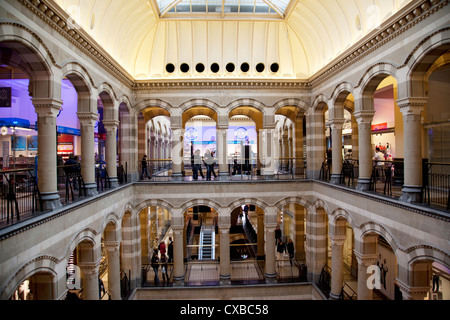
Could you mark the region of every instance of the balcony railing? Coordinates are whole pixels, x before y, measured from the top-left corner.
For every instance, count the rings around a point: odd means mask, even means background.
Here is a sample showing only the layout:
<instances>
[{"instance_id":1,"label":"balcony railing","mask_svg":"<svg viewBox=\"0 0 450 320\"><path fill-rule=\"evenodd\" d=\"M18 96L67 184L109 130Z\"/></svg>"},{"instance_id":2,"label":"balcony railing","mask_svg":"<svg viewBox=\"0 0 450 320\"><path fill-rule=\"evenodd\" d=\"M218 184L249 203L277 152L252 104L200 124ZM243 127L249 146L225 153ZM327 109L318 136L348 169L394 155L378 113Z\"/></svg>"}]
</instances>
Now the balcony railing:
<instances>
[{"instance_id":1,"label":"balcony railing","mask_svg":"<svg viewBox=\"0 0 450 320\"><path fill-rule=\"evenodd\" d=\"M3 227L33 216L37 212L42 211L42 200L37 185L35 177L33 174L33 169L16 169L14 170L5 170L1 171L0 192L0 207L1 209L0 224Z\"/></svg>"},{"instance_id":2,"label":"balcony railing","mask_svg":"<svg viewBox=\"0 0 450 320\"><path fill-rule=\"evenodd\" d=\"M264 168L264 164L258 164L257 158L253 158L246 161L228 161L226 175L228 180L236 181L253 180L265 180L269 179L263 172ZM274 170L273 175L270 175L270 179L285 180L294 179L304 179L307 165L305 158L283 157L274 159ZM138 161L138 167L140 180L146 180L149 176L152 181L172 181L172 159L150 159L146 161L148 175L142 172L142 161ZM193 181L193 164L190 159L183 159L182 179L185 181ZM198 170L198 180L206 180L207 172L207 165L202 161ZM211 174L211 180L217 180L219 176L217 161L216 158Z\"/></svg>"}]
</instances>

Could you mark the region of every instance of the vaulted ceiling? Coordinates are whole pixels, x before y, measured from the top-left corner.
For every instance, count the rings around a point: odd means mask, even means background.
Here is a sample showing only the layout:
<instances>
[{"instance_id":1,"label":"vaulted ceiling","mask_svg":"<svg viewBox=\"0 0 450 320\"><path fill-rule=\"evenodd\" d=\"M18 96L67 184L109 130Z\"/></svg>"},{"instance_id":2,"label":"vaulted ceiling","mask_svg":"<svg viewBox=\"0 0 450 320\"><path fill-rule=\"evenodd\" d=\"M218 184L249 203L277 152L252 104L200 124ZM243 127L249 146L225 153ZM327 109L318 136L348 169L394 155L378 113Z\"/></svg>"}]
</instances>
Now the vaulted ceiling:
<instances>
[{"instance_id":1,"label":"vaulted ceiling","mask_svg":"<svg viewBox=\"0 0 450 320\"><path fill-rule=\"evenodd\" d=\"M196 0L51 0L70 15L73 26L82 28L136 79L211 78L252 78L306 79L310 77L413 0L296 0L288 1L250 0ZM257 2L268 6L266 11L226 8L227 4L236 6L241 2ZM192 9L192 4L203 5L203 9ZM248 71L240 69L243 63L248 63ZM215 63L219 67L217 71L210 68ZM284 10L275 10L281 2ZM216 9L212 9L211 4L216 4ZM158 7L162 2L166 7ZM258 64L263 70L255 68ZM170 5L171 11L165 10Z\"/></svg>"}]
</instances>

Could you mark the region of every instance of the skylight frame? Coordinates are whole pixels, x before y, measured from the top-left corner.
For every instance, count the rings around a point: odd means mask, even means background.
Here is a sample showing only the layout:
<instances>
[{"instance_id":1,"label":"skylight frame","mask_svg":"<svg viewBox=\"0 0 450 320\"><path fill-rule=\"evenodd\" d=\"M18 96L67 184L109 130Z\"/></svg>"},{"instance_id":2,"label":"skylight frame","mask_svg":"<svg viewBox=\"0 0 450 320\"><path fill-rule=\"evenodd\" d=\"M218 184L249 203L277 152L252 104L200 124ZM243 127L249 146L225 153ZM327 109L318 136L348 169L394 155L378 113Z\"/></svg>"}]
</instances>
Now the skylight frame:
<instances>
[{"instance_id":1,"label":"skylight frame","mask_svg":"<svg viewBox=\"0 0 450 320\"><path fill-rule=\"evenodd\" d=\"M194 19L211 20L223 19L226 20L284 20L289 13L288 12L298 0L148 0L159 19L176 20L196 20ZM215 6L216 11L210 12L212 6ZM265 7L267 10L261 10L261 7ZM182 5L185 10L180 10ZM199 4L200 8L194 5Z\"/></svg>"}]
</instances>

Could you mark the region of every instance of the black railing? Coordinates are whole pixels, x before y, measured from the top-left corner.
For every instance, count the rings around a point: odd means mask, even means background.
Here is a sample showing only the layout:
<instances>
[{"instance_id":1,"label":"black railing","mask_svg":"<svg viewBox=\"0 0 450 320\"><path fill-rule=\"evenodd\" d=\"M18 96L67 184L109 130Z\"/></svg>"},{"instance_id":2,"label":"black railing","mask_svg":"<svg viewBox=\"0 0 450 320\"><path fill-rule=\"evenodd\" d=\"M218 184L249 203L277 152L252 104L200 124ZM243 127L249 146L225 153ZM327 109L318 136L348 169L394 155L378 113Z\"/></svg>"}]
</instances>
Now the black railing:
<instances>
[{"instance_id":1,"label":"black railing","mask_svg":"<svg viewBox=\"0 0 450 320\"><path fill-rule=\"evenodd\" d=\"M328 299L331 289L331 269L328 265L324 265L321 271L321 273L319 277L318 287L325 295Z\"/></svg>"},{"instance_id":2,"label":"black railing","mask_svg":"<svg viewBox=\"0 0 450 320\"><path fill-rule=\"evenodd\" d=\"M372 174L370 184L370 190L374 192L389 196L400 196L402 187L404 182L404 164L403 160L394 160L392 161L373 161L373 167Z\"/></svg>"},{"instance_id":3,"label":"black railing","mask_svg":"<svg viewBox=\"0 0 450 320\"><path fill-rule=\"evenodd\" d=\"M445 163L429 162L423 161L423 179L422 198L424 203L428 205L433 205L446 208L446 210L450 210L450 163Z\"/></svg>"},{"instance_id":4,"label":"black railing","mask_svg":"<svg viewBox=\"0 0 450 320\"><path fill-rule=\"evenodd\" d=\"M21 220L24 215L29 214L33 214L42 210L42 200L37 185L36 180L32 173L33 169L17 169L15 170L5 170L1 171L0 197L1 215L1 224L6 223L6 225L14 223L14 219L17 221Z\"/></svg>"}]
</instances>

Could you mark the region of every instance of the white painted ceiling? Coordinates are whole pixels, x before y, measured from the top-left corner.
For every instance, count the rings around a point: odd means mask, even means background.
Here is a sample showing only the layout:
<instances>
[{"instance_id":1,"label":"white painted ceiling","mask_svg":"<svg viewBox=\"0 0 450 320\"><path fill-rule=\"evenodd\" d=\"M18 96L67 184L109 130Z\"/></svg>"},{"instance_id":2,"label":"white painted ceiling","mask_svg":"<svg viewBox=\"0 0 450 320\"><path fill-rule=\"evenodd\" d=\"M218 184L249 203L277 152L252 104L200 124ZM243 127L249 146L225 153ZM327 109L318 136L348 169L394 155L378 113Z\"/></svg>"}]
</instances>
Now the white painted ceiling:
<instances>
[{"instance_id":1,"label":"white painted ceiling","mask_svg":"<svg viewBox=\"0 0 450 320\"><path fill-rule=\"evenodd\" d=\"M410 2L415 0L293 0L285 6L285 10L274 11L277 3L287 3L286 0L280 1L259 0L270 7L267 12L235 12L225 9L225 2L239 4L239 0L225 0L223 9L214 11L172 12L159 9L158 2L165 3L166 7L172 5L172 11L176 11L176 6L189 1L157 0L52 0L70 15L74 26L82 28L136 79L182 79L186 78L213 79L219 78L258 79L306 79L310 77ZM209 69L213 63L219 64L219 71L215 73ZM250 71L242 72L240 68L243 63L248 63ZM196 64L203 64L205 68L204 72L196 72ZM189 66L189 71L183 73L179 67L184 63ZM229 73L225 66L230 63L234 64L235 70ZM255 66L260 63L264 64L265 70L259 73ZM166 64L173 64L175 70L170 73L166 70ZM280 68L275 72L270 71L270 67L275 62ZM218 5L222 5L222 0L213 0ZM205 5L205 0L194 0L197 4L201 2Z\"/></svg>"}]
</instances>

